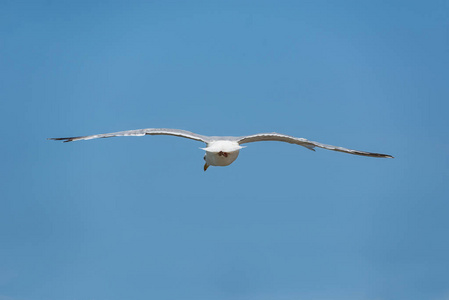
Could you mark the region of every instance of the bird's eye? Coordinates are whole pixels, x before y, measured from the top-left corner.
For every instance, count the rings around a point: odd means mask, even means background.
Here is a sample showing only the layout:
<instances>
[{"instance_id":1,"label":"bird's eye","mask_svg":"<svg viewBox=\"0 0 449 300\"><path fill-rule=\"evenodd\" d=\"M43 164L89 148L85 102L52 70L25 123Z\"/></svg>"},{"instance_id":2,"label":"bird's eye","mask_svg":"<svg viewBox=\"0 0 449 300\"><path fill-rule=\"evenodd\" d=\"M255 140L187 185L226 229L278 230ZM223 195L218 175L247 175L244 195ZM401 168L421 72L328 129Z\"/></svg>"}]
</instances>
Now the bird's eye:
<instances>
[{"instance_id":1,"label":"bird's eye","mask_svg":"<svg viewBox=\"0 0 449 300\"><path fill-rule=\"evenodd\" d=\"M206 155L204 155L203 159L206 160Z\"/></svg>"}]
</instances>

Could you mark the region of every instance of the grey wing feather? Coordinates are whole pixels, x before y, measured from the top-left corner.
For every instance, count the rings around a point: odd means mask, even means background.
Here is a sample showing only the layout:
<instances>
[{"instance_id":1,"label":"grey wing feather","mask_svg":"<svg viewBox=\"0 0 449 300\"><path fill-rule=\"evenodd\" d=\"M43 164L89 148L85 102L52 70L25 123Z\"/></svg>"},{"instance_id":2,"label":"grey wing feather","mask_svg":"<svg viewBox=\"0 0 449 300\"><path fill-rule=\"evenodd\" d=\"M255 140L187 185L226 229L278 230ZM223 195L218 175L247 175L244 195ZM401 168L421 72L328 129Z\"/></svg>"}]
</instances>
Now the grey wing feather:
<instances>
[{"instance_id":1,"label":"grey wing feather","mask_svg":"<svg viewBox=\"0 0 449 300\"><path fill-rule=\"evenodd\" d=\"M64 142L68 142L82 140L87 140L99 138L105 138L121 136L133 136L156 135L168 135L182 137L191 139L199 141L206 143L209 141L209 137L201 135L191 132L183 130L177 129L153 128L148 128L146 129L141 129L102 134L93 135L85 136L72 137L58 138L48 138L51 140L60 140Z\"/></svg>"},{"instance_id":2,"label":"grey wing feather","mask_svg":"<svg viewBox=\"0 0 449 300\"><path fill-rule=\"evenodd\" d=\"M240 137L236 140L240 144L262 141L280 141L303 146L311 150L314 150L314 147L317 147L330 150L348 153L350 154L366 156L375 157L393 158L393 156L385 154L375 153L356 150L324 144L312 141L306 140L308 139L294 137L277 133L262 133L258 134Z\"/></svg>"}]
</instances>

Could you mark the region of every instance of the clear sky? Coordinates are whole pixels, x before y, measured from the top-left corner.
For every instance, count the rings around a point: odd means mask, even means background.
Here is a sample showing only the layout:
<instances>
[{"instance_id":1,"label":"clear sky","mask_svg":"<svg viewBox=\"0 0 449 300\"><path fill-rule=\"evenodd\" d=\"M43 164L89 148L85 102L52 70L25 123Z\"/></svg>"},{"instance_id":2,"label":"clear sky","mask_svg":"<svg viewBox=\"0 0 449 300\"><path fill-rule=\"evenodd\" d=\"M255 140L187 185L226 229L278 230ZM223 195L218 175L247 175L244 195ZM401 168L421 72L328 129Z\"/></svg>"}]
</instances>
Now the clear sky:
<instances>
[{"instance_id":1,"label":"clear sky","mask_svg":"<svg viewBox=\"0 0 449 300\"><path fill-rule=\"evenodd\" d=\"M0 2L0 180L0 300L120 300L124 299L191 300L382 300L449 300L449 1L20 1L4 0ZM212 167L203 173L203 144L192 140L161 136L111 138L62 144L45 138L93 134L152 127L180 128L206 135L242 135L274 131L329 144L394 155L395 159L361 157L319 149L315 152L294 145L272 142L249 144L230 167Z\"/></svg>"}]
</instances>

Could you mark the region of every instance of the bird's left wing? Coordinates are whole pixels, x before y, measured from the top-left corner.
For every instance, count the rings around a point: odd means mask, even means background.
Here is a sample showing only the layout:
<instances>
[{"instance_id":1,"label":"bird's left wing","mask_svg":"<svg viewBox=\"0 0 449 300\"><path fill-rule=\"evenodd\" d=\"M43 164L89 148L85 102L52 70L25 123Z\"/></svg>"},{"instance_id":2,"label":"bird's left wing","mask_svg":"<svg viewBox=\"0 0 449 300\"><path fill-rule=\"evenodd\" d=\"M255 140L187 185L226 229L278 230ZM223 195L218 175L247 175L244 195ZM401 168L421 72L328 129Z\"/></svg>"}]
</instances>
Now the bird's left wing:
<instances>
[{"instance_id":1,"label":"bird's left wing","mask_svg":"<svg viewBox=\"0 0 449 300\"><path fill-rule=\"evenodd\" d=\"M68 142L82 140L87 140L99 138L105 138L121 136L133 136L156 135L168 135L182 137L191 139L199 141L206 143L210 140L208 137L191 132L183 130L177 129L153 128L148 128L146 129L141 129L101 134L85 136L74 137L56 138L48 138L51 140L60 140L64 142Z\"/></svg>"},{"instance_id":2,"label":"bird's left wing","mask_svg":"<svg viewBox=\"0 0 449 300\"><path fill-rule=\"evenodd\" d=\"M314 147L317 147L330 150L348 153L350 154L366 156L375 157L393 158L394 157L386 154L374 153L356 150L335 146L329 145L307 140L308 139L294 137L277 133L263 133L259 134L251 135L237 138L237 142L240 144L262 141L280 141L303 146L309 149L314 151Z\"/></svg>"}]
</instances>

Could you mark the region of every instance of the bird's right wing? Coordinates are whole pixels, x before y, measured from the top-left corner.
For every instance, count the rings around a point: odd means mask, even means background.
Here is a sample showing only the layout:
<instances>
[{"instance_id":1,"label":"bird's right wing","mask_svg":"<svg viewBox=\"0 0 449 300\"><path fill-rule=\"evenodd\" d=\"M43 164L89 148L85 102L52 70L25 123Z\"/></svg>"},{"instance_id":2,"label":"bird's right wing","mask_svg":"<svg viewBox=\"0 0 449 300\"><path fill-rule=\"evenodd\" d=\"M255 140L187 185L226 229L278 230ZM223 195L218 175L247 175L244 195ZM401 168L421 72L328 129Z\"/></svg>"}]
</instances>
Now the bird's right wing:
<instances>
[{"instance_id":1,"label":"bird's right wing","mask_svg":"<svg viewBox=\"0 0 449 300\"><path fill-rule=\"evenodd\" d=\"M261 141L280 141L303 146L311 150L314 150L314 147L317 147L330 150L348 153L350 154L366 156L375 157L393 158L393 156L385 154L375 153L368 152L350 149L345 148L336 146L328 145L308 140L303 138L299 138L282 134L276 133L262 133L258 134L240 137L236 140L240 144Z\"/></svg>"},{"instance_id":2,"label":"bird's right wing","mask_svg":"<svg viewBox=\"0 0 449 300\"><path fill-rule=\"evenodd\" d=\"M177 129L153 128L146 128L148 129L143 129L124 131L117 132L84 136L73 137L57 138L48 138L51 140L60 140L64 142L68 142L82 140L87 140L99 138L105 138L121 136L133 136L156 135L168 135L182 137L191 139L203 142L208 144L209 138L206 136L200 135L195 133L183 130Z\"/></svg>"}]
</instances>

